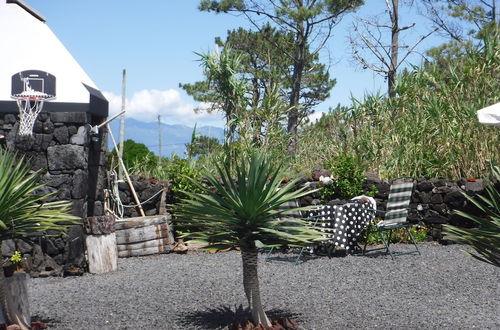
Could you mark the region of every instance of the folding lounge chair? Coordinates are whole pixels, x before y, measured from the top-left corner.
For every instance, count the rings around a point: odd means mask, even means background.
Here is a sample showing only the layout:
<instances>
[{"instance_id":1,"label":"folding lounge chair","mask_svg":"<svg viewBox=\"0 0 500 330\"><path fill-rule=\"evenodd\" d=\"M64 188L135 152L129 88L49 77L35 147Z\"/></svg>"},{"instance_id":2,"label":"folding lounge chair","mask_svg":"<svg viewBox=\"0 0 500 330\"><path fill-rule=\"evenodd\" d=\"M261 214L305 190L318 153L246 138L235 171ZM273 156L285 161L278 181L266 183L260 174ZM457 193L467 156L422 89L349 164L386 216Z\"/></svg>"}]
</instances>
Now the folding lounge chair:
<instances>
[{"instance_id":1,"label":"folding lounge chair","mask_svg":"<svg viewBox=\"0 0 500 330\"><path fill-rule=\"evenodd\" d=\"M372 210L374 212L379 212L384 214L383 220L377 223L372 223L367 229L366 236L371 231L375 230L383 241L385 247L381 248L366 250L367 243L364 244L363 253L379 250L386 250L386 253L389 253L392 259L398 255L418 253L420 255L417 245L409 229L413 225L409 223L407 218L408 214L410 201L414 186L414 182L412 180L411 182L393 183L390 188L386 211ZM399 228L404 228L407 232L416 250L414 250L407 252L393 252L390 248L392 233L392 231ZM389 231L387 237L383 232ZM399 178L394 181L398 182Z\"/></svg>"},{"instance_id":2,"label":"folding lounge chair","mask_svg":"<svg viewBox=\"0 0 500 330\"><path fill-rule=\"evenodd\" d=\"M284 210L293 209L300 207L297 200L292 200L287 202L280 206L280 209L286 209ZM292 218L303 219L303 216L301 211L295 211L284 214L284 217ZM302 256L304 251L307 248L303 247L300 250L299 254L295 261L295 264L298 264L299 261ZM274 249L274 246L267 251L264 261L267 261Z\"/></svg>"}]
</instances>

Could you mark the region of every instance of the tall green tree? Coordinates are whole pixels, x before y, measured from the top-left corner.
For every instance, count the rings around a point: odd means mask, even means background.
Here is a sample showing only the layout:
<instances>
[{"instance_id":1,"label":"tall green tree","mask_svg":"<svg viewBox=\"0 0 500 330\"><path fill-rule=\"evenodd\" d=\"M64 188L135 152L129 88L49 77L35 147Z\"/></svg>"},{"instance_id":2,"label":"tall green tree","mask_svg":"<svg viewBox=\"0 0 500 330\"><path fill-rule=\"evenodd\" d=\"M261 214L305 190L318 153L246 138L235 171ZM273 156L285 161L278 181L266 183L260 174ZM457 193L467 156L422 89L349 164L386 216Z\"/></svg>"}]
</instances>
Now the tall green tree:
<instances>
[{"instance_id":1,"label":"tall green tree","mask_svg":"<svg viewBox=\"0 0 500 330\"><path fill-rule=\"evenodd\" d=\"M288 107L285 101L290 93L292 82L292 74L293 62L281 49L286 49L291 52L294 46L294 38L292 33L283 32L267 24L258 31L251 31L241 28L229 31L225 41L220 38L216 38L217 45L224 49L231 49L238 56L240 63L237 73L240 78L247 82L248 86L246 96L248 103L245 111L244 121L240 121L245 131L252 135L253 142L260 146L271 133L271 130L279 130L281 125L285 124ZM301 103L305 113L311 113L316 105L327 98L331 89L335 85L335 80L329 78L328 70L325 65L319 62L318 55L307 52L307 60L304 81L300 94ZM198 101L211 102L217 97L209 87L208 80L191 84L179 84L184 89Z\"/></svg>"},{"instance_id":2,"label":"tall green tree","mask_svg":"<svg viewBox=\"0 0 500 330\"><path fill-rule=\"evenodd\" d=\"M361 0L293 0L283 1L261 0L201 0L199 8L204 11L212 11L217 13L226 12L243 13L258 30L267 23L271 23L284 31L292 33L294 38L294 47L290 49L277 48L292 60L291 87L288 99L289 108L287 130L290 135L288 151L294 155L296 148L298 127L301 120L307 115L300 101L300 92L304 83L304 75L306 71L308 58L307 54L310 48L312 54L317 53L331 36L333 28L343 15L354 10L365 2Z\"/></svg>"},{"instance_id":3,"label":"tall green tree","mask_svg":"<svg viewBox=\"0 0 500 330\"><path fill-rule=\"evenodd\" d=\"M435 28L439 30L443 36L447 37L456 42L461 43L471 41L471 38L480 38L475 41L481 41L481 35L486 30L494 28L498 29L497 4L497 0L421 0L420 2L424 9L426 15L431 21Z\"/></svg>"},{"instance_id":4,"label":"tall green tree","mask_svg":"<svg viewBox=\"0 0 500 330\"><path fill-rule=\"evenodd\" d=\"M228 31L227 39L223 42L219 37L215 40L220 47L229 47L236 51L240 54L242 63L241 72L251 83L252 89L251 102L250 107L256 109L264 102L264 98L268 95L270 86L277 86L281 97L286 98L290 95L293 82L292 78L294 59L287 55L293 52L295 45L294 34L289 31L285 31L274 28L270 24L266 24L257 31L252 31L241 28L237 30ZM299 96L302 107L307 114L311 113L316 105L327 98L331 89L335 85L335 80L329 78L328 68L320 62L318 53L311 53L308 44L305 51L305 70Z\"/></svg>"},{"instance_id":5,"label":"tall green tree","mask_svg":"<svg viewBox=\"0 0 500 330\"><path fill-rule=\"evenodd\" d=\"M125 165L129 169L134 166L135 162L147 160L154 163L154 156L152 152L147 148L147 146L142 143L138 143L131 139L128 139L124 141L123 157L123 161ZM115 156L118 154L114 148L111 153ZM122 148L119 145L118 148Z\"/></svg>"},{"instance_id":6,"label":"tall green tree","mask_svg":"<svg viewBox=\"0 0 500 330\"><path fill-rule=\"evenodd\" d=\"M262 306L260 294L258 271L258 248L264 246L277 246L288 243L301 245L310 243L319 237L318 231L308 227L302 219L284 218L283 214L294 212L298 209L285 210L279 207L287 202L310 193L296 187L298 180L294 180L282 186L282 165L274 165L269 159L253 154L250 158L241 160L234 169L236 175L233 177L228 166L220 166L216 161L216 175L206 173L207 186L193 180L202 193L184 192L189 198L183 199L176 212L196 229L184 236L208 244L206 248L217 251L237 246L241 251L243 270L243 285L254 323L269 327L271 324Z\"/></svg>"},{"instance_id":7,"label":"tall green tree","mask_svg":"<svg viewBox=\"0 0 500 330\"><path fill-rule=\"evenodd\" d=\"M444 68L448 66L454 59L466 56L470 49L474 47L490 47L493 42L497 42L500 35L500 27L497 14L496 0L421 0L427 16L431 21L434 27L440 32L442 36L446 37L449 41L428 50L427 55L435 62Z\"/></svg>"},{"instance_id":8,"label":"tall green tree","mask_svg":"<svg viewBox=\"0 0 500 330\"><path fill-rule=\"evenodd\" d=\"M201 65L204 71L205 80L191 84L179 84L183 89L196 100L204 103L208 105L207 111L218 111L224 114L226 121L226 128L224 145L226 149L234 140L237 127L243 116L248 104L246 94L249 88L247 82L238 75L241 65L240 55L228 48L224 48L220 52L217 48L213 53L197 54L200 58Z\"/></svg>"},{"instance_id":9,"label":"tall green tree","mask_svg":"<svg viewBox=\"0 0 500 330\"><path fill-rule=\"evenodd\" d=\"M221 146L217 138L201 135L196 137L188 144L186 144L187 153L189 158L197 156L206 156Z\"/></svg>"}]
</instances>

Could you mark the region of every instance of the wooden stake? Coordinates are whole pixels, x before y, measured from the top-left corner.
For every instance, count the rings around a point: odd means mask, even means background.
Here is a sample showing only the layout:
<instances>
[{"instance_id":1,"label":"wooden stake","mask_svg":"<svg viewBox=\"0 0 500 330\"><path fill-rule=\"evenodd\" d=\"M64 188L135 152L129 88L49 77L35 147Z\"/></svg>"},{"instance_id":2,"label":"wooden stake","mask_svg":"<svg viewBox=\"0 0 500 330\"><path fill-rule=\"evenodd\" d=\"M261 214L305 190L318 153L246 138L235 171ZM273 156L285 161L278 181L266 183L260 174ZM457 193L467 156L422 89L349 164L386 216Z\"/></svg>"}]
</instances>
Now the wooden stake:
<instances>
[{"instance_id":1,"label":"wooden stake","mask_svg":"<svg viewBox=\"0 0 500 330\"><path fill-rule=\"evenodd\" d=\"M127 170L123 161L121 157L118 157L119 163L121 167L126 178L126 180L130 188L135 202L138 206L140 213L142 217L145 217L145 214L142 208L142 206L139 200L134 187L130 178ZM107 126L108 132L109 132L113 142L115 150L118 150L116 142L110 127L108 123L106 126Z\"/></svg>"}]
</instances>

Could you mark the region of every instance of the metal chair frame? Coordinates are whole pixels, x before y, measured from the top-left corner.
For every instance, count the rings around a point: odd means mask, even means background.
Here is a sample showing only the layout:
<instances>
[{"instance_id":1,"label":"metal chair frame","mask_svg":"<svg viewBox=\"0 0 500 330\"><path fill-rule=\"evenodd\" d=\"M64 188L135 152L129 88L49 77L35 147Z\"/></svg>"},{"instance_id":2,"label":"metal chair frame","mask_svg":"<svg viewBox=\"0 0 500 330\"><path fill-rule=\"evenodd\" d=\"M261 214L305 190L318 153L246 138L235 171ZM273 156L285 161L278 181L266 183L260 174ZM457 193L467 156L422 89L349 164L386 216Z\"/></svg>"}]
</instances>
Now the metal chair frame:
<instances>
[{"instance_id":1,"label":"metal chair frame","mask_svg":"<svg viewBox=\"0 0 500 330\"><path fill-rule=\"evenodd\" d=\"M366 241L363 250L363 256L368 252L383 250L390 255L392 260L397 256L411 254L417 254L421 255L413 235L409 229L413 225L408 222L409 205L415 184L412 179L410 187L408 182L402 184L400 183L393 183L390 189L388 202L386 211L376 210L370 210L376 213L381 213L385 214L384 219L380 224L374 222L365 230L365 239L373 231L372 228L375 228L379 236L384 243L384 247L371 249L367 250L366 248L368 243ZM403 252L397 252L391 251L390 247L393 230L400 228L404 228L408 234L415 248L415 251ZM402 177L392 180L394 181L402 179L409 179L409 177ZM384 231L389 231L388 236L384 235ZM387 224L384 223L385 220Z\"/></svg>"}]
</instances>

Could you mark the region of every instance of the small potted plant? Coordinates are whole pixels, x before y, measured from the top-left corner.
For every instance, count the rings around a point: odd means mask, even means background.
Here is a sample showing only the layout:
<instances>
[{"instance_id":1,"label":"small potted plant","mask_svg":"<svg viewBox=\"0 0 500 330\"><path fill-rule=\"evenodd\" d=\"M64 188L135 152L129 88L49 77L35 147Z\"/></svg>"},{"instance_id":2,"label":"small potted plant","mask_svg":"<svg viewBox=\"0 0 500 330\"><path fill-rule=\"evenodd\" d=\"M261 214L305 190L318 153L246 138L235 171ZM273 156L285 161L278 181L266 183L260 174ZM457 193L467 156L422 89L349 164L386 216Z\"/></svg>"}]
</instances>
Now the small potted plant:
<instances>
[{"instance_id":1,"label":"small potted plant","mask_svg":"<svg viewBox=\"0 0 500 330\"><path fill-rule=\"evenodd\" d=\"M21 272L22 270L21 263L23 259L20 251L16 250L12 256L10 258L11 261L15 267L15 271L13 272Z\"/></svg>"},{"instance_id":2,"label":"small potted plant","mask_svg":"<svg viewBox=\"0 0 500 330\"><path fill-rule=\"evenodd\" d=\"M23 259L22 255L20 251L16 250L12 256L9 259L11 263L10 265L4 267L4 273L6 277L10 277L15 273L23 272L22 268L21 263Z\"/></svg>"}]
</instances>

